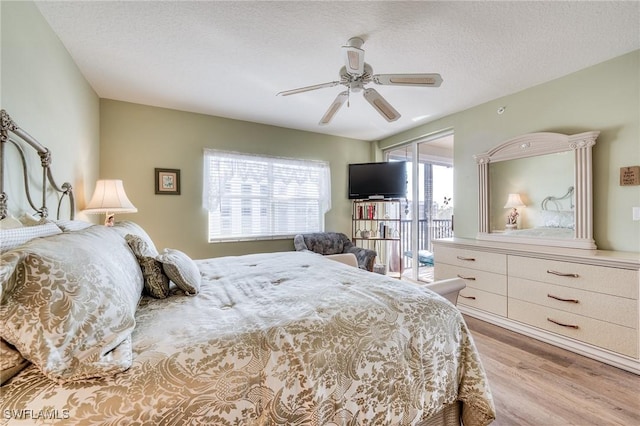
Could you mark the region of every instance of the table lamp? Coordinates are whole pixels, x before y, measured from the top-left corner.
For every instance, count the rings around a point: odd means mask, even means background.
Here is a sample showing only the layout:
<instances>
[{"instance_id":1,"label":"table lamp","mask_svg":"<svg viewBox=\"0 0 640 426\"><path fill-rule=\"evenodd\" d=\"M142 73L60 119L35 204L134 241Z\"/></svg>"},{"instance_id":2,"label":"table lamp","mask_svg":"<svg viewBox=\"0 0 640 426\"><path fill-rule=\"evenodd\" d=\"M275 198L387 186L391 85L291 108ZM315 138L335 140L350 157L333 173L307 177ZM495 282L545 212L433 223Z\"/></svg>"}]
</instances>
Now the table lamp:
<instances>
[{"instance_id":1,"label":"table lamp","mask_svg":"<svg viewBox=\"0 0 640 426\"><path fill-rule=\"evenodd\" d=\"M517 225L519 214L517 208L525 207L525 205L522 201L518 193L511 193L508 195L508 199L504 207L513 209L508 213L507 218L505 229L508 230L513 230L517 229L518 225Z\"/></svg>"},{"instance_id":2,"label":"table lamp","mask_svg":"<svg viewBox=\"0 0 640 426\"><path fill-rule=\"evenodd\" d=\"M94 214L105 213L105 226L113 226L115 219L115 213L136 213L137 209L128 198L124 189L122 180L111 179L109 180L98 180L92 197L86 208L83 212L90 214Z\"/></svg>"}]
</instances>

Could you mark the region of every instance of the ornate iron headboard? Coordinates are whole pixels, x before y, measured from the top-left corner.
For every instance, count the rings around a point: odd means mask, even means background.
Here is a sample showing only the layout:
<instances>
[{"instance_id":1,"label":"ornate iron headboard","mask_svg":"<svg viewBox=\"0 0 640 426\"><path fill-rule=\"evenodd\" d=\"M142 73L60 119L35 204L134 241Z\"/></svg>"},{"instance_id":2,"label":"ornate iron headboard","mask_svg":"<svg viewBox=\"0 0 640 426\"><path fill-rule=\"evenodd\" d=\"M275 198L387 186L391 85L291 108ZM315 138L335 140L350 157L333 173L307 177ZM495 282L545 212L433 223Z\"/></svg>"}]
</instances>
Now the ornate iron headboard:
<instances>
[{"instance_id":1,"label":"ornate iron headboard","mask_svg":"<svg viewBox=\"0 0 640 426\"><path fill-rule=\"evenodd\" d=\"M542 210L548 210L548 203L553 203L558 211L562 210L559 201L566 200L564 199L569 199L570 206L570 210L573 210L575 206L574 206L572 198L574 191L574 187L570 186L567 191L564 195L560 197L550 196L546 197L541 203Z\"/></svg>"},{"instance_id":2,"label":"ornate iron headboard","mask_svg":"<svg viewBox=\"0 0 640 426\"><path fill-rule=\"evenodd\" d=\"M11 118L3 108L0 112L1 123L0 144L0 220L8 216L8 198L4 186L5 154L5 146L9 143L15 147L20 155L23 170L24 184L27 199L31 207L40 217L45 218L48 216L48 209L46 204L47 192L47 184L57 192L61 194L59 197L57 209L57 219L60 215L60 209L65 196L68 196L70 207L70 219L74 219L75 209L75 202L71 184L65 182L60 188L55 182L50 168L51 162L51 155L50 151L17 125ZM42 173L42 206L38 208L31 198L30 183L28 177L28 165L23 147L24 143L19 142L11 137L16 136L36 150L41 159Z\"/></svg>"}]
</instances>

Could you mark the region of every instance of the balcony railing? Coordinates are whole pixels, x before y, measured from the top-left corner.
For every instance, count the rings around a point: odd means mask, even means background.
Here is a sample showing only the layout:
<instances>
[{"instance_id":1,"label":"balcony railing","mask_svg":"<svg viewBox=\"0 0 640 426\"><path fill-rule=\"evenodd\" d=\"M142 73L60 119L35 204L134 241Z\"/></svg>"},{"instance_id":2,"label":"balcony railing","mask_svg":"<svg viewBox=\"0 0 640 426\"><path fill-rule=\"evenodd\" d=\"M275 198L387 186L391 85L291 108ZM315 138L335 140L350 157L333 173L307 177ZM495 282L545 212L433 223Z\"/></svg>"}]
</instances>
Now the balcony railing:
<instances>
[{"instance_id":1,"label":"balcony railing","mask_svg":"<svg viewBox=\"0 0 640 426\"><path fill-rule=\"evenodd\" d=\"M432 241L436 239L453 237L452 219L434 219L430 220L422 219L418 221L418 250L426 250L432 252ZM402 230L401 234L403 238L402 245L405 251L411 250L412 220L402 220L401 223ZM405 263L406 267L410 267L412 258L405 258Z\"/></svg>"}]
</instances>

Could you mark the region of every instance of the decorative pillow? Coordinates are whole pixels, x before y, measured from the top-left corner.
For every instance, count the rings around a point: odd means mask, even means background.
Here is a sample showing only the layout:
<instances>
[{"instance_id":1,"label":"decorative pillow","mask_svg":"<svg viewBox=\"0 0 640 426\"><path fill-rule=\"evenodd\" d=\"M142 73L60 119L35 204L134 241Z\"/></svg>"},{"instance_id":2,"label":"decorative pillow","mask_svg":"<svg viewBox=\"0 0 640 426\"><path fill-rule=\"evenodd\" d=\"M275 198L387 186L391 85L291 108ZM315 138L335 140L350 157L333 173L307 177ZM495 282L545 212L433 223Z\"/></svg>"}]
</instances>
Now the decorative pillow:
<instances>
[{"instance_id":1,"label":"decorative pillow","mask_svg":"<svg viewBox=\"0 0 640 426\"><path fill-rule=\"evenodd\" d=\"M575 229L575 215L573 211L559 211L543 210L541 213L541 226L556 228L566 228Z\"/></svg>"},{"instance_id":2,"label":"decorative pillow","mask_svg":"<svg viewBox=\"0 0 640 426\"><path fill-rule=\"evenodd\" d=\"M54 223L47 222L42 224L33 226L25 226L17 228L7 229L0 229L0 252L3 252L19 246L33 239L40 237L44 237L63 233Z\"/></svg>"},{"instance_id":3,"label":"decorative pillow","mask_svg":"<svg viewBox=\"0 0 640 426\"><path fill-rule=\"evenodd\" d=\"M0 337L15 347L24 358L32 362L49 378L59 383L96 377L105 377L128 369L132 364L131 335L135 325L135 312L142 293L143 279L138 263L124 239L110 229L102 226L94 226L83 230L29 241L22 246L3 254L0 259L0 278L3 288L0 310Z\"/></svg>"},{"instance_id":4,"label":"decorative pillow","mask_svg":"<svg viewBox=\"0 0 640 426\"><path fill-rule=\"evenodd\" d=\"M193 296L199 292L201 281L201 277L200 272L195 262L184 253L178 250L172 249L165 249L163 253L155 258L162 263L164 271L171 281L173 281L177 287L184 291L186 295Z\"/></svg>"},{"instance_id":5,"label":"decorative pillow","mask_svg":"<svg viewBox=\"0 0 640 426\"><path fill-rule=\"evenodd\" d=\"M23 226L24 226L19 220L11 216L9 216L5 218L0 220L0 229L12 229L19 228Z\"/></svg>"},{"instance_id":6,"label":"decorative pillow","mask_svg":"<svg viewBox=\"0 0 640 426\"><path fill-rule=\"evenodd\" d=\"M128 234L124 237L136 257L141 268L144 279L144 288L146 293L155 298L163 299L169 295L169 279L163 271L162 263L154 258L151 251L148 247L147 243L140 237L136 235Z\"/></svg>"},{"instance_id":7,"label":"decorative pillow","mask_svg":"<svg viewBox=\"0 0 640 426\"><path fill-rule=\"evenodd\" d=\"M128 234L136 235L143 239L147 244L149 249L151 250L152 256L156 256L159 254L152 240L145 230L142 227L135 223L130 221L122 221L120 222L116 222L112 228L118 232L123 238Z\"/></svg>"},{"instance_id":8,"label":"decorative pillow","mask_svg":"<svg viewBox=\"0 0 640 426\"><path fill-rule=\"evenodd\" d=\"M30 214L25 212L17 219L25 226L34 226L42 224L47 222L47 219L34 216Z\"/></svg>"},{"instance_id":9,"label":"decorative pillow","mask_svg":"<svg viewBox=\"0 0 640 426\"><path fill-rule=\"evenodd\" d=\"M22 370L29 365L29 362L23 358L19 352L12 346L0 338L0 384L3 384Z\"/></svg>"},{"instance_id":10,"label":"decorative pillow","mask_svg":"<svg viewBox=\"0 0 640 426\"><path fill-rule=\"evenodd\" d=\"M560 216L560 227L564 228L575 229L575 213L572 211L562 211L558 212Z\"/></svg>"},{"instance_id":11,"label":"decorative pillow","mask_svg":"<svg viewBox=\"0 0 640 426\"><path fill-rule=\"evenodd\" d=\"M64 232L69 232L82 230L95 225L89 222L78 220L55 220L54 223Z\"/></svg>"}]
</instances>

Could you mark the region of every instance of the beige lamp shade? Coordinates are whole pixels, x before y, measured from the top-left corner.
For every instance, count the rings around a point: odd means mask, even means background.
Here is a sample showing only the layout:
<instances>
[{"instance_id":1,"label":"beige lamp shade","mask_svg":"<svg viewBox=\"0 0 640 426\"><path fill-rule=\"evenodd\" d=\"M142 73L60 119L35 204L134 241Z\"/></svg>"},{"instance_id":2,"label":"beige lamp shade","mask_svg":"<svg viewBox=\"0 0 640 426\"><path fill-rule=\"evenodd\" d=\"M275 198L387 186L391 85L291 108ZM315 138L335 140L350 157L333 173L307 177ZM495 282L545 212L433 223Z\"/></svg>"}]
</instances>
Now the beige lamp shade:
<instances>
[{"instance_id":1,"label":"beige lamp shade","mask_svg":"<svg viewBox=\"0 0 640 426\"><path fill-rule=\"evenodd\" d=\"M136 213L137 209L128 198L124 189L122 180L98 180L92 197L83 213L95 214L106 213L105 225L112 224L114 213Z\"/></svg>"},{"instance_id":2,"label":"beige lamp shade","mask_svg":"<svg viewBox=\"0 0 640 426\"><path fill-rule=\"evenodd\" d=\"M504 208L516 208L525 207L525 205L522 201L520 195L517 193L512 193L508 195L508 199L505 205L504 204Z\"/></svg>"}]
</instances>

